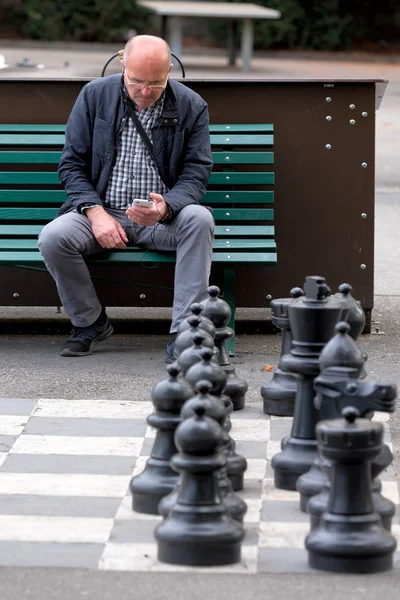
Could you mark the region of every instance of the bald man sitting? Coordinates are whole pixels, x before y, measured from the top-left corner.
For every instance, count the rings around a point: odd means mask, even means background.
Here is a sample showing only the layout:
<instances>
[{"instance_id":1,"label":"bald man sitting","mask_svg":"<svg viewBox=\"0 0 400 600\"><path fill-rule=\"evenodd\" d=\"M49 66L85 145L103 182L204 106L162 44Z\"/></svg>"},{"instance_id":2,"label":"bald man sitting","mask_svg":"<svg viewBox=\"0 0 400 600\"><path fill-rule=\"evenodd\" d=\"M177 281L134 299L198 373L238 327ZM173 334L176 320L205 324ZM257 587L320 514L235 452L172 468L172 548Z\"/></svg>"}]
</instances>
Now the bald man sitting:
<instances>
[{"instance_id":1,"label":"bald man sitting","mask_svg":"<svg viewBox=\"0 0 400 600\"><path fill-rule=\"evenodd\" d=\"M205 192L212 165L207 104L199 95L182 84L169 78L172 66L170 49L163 39L142 34L127 41L122 62L122 75L116 74L94 80L84 86L71 112L66 129L65 143L58 170L60 180L66 191L68 198L55 219L44 227L39 238L39 248L48 270L55 281L62 304L72 323L72 335L63 346L60 354L65 357L80 357L92 354L93 347L113 334L113 328L96 294L85 259L106 249L123 249L131 245L159 251L176 251L173 309L166 363L173 361L174 340L179 323L190 314L190 304L205 300L211 264L214 223L211 212L198 204ZM147 146L134 123L134 114L140 122L150 141ZM133 198L153 200L148 206L132 206Z\"/></svg>"}]
</instances>

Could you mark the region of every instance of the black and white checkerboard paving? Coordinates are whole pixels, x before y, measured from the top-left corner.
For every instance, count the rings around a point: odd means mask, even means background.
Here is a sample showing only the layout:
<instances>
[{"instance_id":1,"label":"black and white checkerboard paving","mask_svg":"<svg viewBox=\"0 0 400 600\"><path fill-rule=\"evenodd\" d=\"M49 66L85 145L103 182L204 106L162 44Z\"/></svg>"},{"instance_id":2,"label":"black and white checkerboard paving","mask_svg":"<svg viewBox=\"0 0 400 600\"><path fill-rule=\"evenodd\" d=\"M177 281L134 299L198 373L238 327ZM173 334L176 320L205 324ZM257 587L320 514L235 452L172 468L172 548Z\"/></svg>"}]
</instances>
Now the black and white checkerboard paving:
<instances>
[{"instance_id":1,"label":"black and white checkerboard paving","mask_svg":"<svg viewBox=\"0 0 400 600\"><path fill-rule=\"evenodd\" d=\"M155 432L147 425L146 418L153 408L151 402L134 402L40 399L0 399L0 566L40 566L76 567L109 570L152 571L196 571L196 568L171 566L157 562L157 547L152 533L160 518L132 512L128 485L132 476L143 468L152 447ZM261 403L254 403L232 415L232 434L237 444L237 451L248 459L248 469L245 475L245 488L240 494L249 505L245 520L246 536L242 551L242 563L233 566L200 568L204 571L244 573L269 572L311 572L307 565L307 554L304 548L304 539L309 530L309 518L299 510L298 493L275 490L270 462L273 455L280 450L280 439L290 432L291 419L262 415ZM393 470L389 468L382 478L384 495L399 505L398 489ZM400 522L398 511L393 524L393 532L400 544ZM400 570L400 552L396 551L395 568ZM380 414L376 417L386 422L388 416ZM386 441L390 443L389 430Z\"/></svg>"}]
</instances>

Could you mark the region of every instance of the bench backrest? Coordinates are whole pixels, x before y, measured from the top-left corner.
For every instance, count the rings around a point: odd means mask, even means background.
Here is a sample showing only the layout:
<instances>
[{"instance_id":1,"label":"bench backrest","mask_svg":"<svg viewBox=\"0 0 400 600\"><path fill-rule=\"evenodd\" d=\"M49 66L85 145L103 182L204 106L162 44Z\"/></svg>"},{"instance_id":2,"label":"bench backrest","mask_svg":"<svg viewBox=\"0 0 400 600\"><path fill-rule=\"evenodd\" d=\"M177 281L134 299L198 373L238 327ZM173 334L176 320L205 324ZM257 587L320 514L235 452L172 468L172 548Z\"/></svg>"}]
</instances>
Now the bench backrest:
<instances>
[{"instance_id":1,"label":"bench backrest","mask_svg":"<svg viewBox=\"0 0 400 600\"><path fill-rule=\"evenodd\" d=\"M231 238L270 238L269 248L274 247L273 205L274 199L273 185L274 181L273 124L210 124L210 134L214 165L209 181L208 189L202 203L213 207L216 224L216 239L229 246ZM54 217L58 208L67 197L60 185L56 171L64 141L65 125L57 124L0 124L0 238L15 237L36 238L43 225ZM254 242L254 251L261 250L260 245Z\"/></svg>"}]
</instances>

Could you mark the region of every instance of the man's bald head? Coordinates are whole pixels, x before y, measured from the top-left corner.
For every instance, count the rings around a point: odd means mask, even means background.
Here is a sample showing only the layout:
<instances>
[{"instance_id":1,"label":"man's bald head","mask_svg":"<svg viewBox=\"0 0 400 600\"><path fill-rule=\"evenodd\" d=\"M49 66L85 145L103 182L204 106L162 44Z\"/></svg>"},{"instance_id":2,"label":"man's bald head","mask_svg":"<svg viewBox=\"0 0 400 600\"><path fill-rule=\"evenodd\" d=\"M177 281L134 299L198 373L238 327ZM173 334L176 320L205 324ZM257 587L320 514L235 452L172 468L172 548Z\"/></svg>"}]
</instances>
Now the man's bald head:
<instances>
[{"instance_id":1,"label":"man's bald head","mask_svg":"<svg viewBox=\"0 0 400 600\"><path fill-rule=\"evenodd\" d=\"M171 52L167 43L159 37L147 35L140 35L130 39L126 44L123 57L121 64L124 75L125 86L131 99L135 101L140 111L149 106L159 99L167 84L168 77L172 67L171 60Z\"/></svg>"},{"instance_id":2,"label":"man's bald head","mask_svg":"<svg viewBox=\"0 0 400 600\"><path fill-rule=\"evenodd\" d=\"M158 63L161 68L165 68L165 72L169 70L171 63L171 52L169 46L162 38L149 35L139 35L130 39L127 43L124 50L124 59L125 65L129 62L140 62L142 65L147 63L150 64Z\"/></svg>"}]
</instances>

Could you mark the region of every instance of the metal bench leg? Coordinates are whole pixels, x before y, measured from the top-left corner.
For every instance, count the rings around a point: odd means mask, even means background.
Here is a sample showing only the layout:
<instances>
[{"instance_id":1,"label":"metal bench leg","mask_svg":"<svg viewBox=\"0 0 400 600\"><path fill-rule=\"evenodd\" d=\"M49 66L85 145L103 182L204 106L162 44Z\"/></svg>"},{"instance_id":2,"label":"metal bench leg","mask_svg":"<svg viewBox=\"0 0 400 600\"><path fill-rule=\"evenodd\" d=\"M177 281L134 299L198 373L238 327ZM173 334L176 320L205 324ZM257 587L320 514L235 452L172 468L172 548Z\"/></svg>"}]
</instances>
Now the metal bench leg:
<instances>
[{"instance_id":1,"label":"metal bench leg","mask_svg":"<svg viewBox=\"0 0 400 600\"><path fill-rule=\"evenodd\" d=\"M229 305L232 311L231 318L227 326L231 327L235 332L235 271L234 267L229 267L224 269L224 299ZM235 342L234 337L227 342L227 348L229 356L234 357L235 355Z\"/></svg>"}]
</instances>

